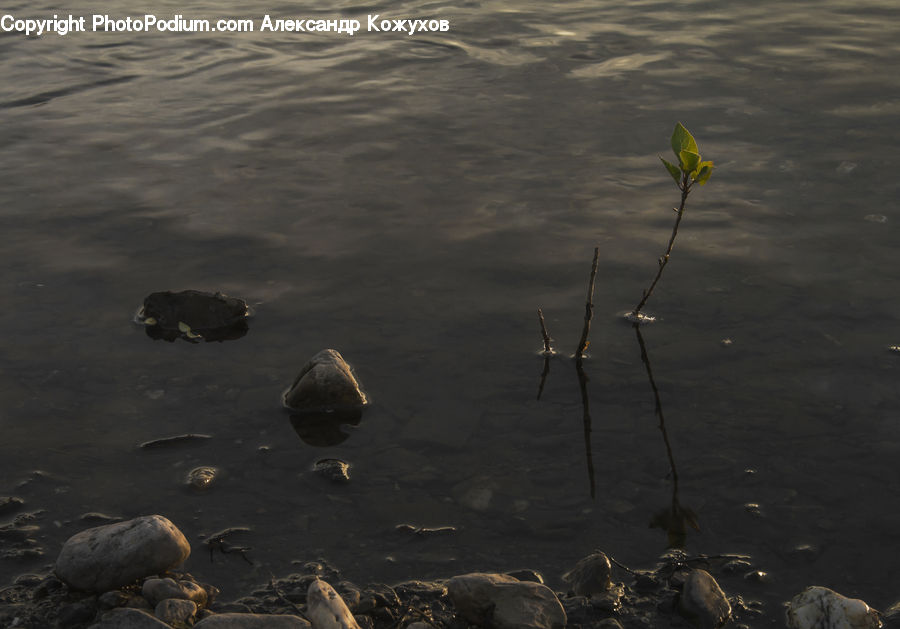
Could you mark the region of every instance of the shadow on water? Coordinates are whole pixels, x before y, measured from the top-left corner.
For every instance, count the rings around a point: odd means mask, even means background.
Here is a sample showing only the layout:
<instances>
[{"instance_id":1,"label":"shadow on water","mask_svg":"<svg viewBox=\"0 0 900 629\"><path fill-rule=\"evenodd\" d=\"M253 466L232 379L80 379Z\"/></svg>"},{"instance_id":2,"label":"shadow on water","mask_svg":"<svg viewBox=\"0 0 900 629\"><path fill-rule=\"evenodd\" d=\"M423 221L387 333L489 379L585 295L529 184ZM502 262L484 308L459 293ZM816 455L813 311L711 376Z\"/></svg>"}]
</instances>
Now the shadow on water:
<instances>
[{"instance_id":1,"label":"shadow on water","mask_svg":"<svg viewBox=\"0 0 900 629\"><path fill-rule=\"evenodd\" d=\"M655 413L659 421L658 426L662 436L670 469L669 477L672 484L671 502L662 509L653 514L650 520L650 527L663 529L667 534L669 548L681 549L685 547L689 528L700 531L698 517L692 508L681 504L679 497L679 476L666 425L664 412L660 395L654 376L649 354L638 323L633 324L641 357L653 395ZM579 388L582 407L582 418L586 463L591 499L596 499L596 481L591 442L592 424L588 386L589 379L584 369L583 360L575 359L575 367ZM550 340L541 315L541 322L545 343L543 366L536 400L540 400L550 371L550 359L553 353L549 344Z\"/></svg>"},{"instance_id":2,"label":"shadow on water","mask_svg":"<svg viewBox=\"0 0 900 629\"><path fill-rule=\"evenodd\" d=\"M349 433L342 428L346 425L355 426L359 424L362 414L360 410L334 411L333 412L317 411L298 413L292 413L290 417L291 424L302 441L310 446L319 447L327 447L341 444L349 437Z\"/></svg>"},{"instance_id":3,"label":"shadow on water","mask_svg":"<svg viewBox=\"0 0 900 629\"><path fill-rule=\"evenodd\" d=\"M640 349L641 359L646 371L649 383L653 393L655 412L659 420L658 428L660 429L665 446L671 472L670 477L672 481L672 495L671 504L654 514L650 522L651 528L660 528L666 531L668 535L668 544L670 548L685 548L688 526L698 531L700 530L696 515L693 510L680 504L678 496L679 488L679 480L675 461L667 431L662 404L658 388L655 381L649 356L646 345L640 330L640 325L636 323L633 326Z\"/></svg>"}]
</instances>

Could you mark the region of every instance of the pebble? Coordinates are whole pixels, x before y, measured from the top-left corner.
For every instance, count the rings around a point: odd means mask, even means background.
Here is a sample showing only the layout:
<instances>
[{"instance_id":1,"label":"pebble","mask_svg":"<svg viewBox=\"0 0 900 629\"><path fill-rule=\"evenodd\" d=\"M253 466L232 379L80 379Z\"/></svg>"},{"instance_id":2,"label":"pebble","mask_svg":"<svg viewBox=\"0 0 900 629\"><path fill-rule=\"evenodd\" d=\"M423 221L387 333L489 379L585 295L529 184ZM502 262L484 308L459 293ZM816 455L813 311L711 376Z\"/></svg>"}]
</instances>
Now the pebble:
<instances>
[{"instance_id":1,"label":"pebble","mask_svg":"<svg viewBox=\"0 0 900 629\"><path fill-rule=\"evenodd\" d=\"M349 470L350 466L348 462L338 459L329 458L317 460L314 465L313 470L322 477L334 482L342 483L349 482L350 478Z\"/></svg>"},{"instance_id":2,"label":"pebble","mask_svg":"<svg viewBox=\"0 0 900 629\"><path fill-rule=\"evenodd\" d=\"M819 586L813 586L794 597L788 605L787 616L787 624L790 629L879 629L882 623L877 612L869 607L864 601L845 597L830 589Z\"/></svg>"},{"instance_id":3,"label":"pebble","mask_svg":"<svg viewBox=\"0 0 900 629\"><path fill-rule=\"evenodd\" d=\"M74 589L97 592L103 592L127 585L138 579L163 572L182 563L190 553L190 546L182 533L165 517L151 514L123 522L95 527L78 533L65 542L56 563L56 575Z\"/></svg>"},{"instance_id":4,"label":"pebble","mask_svg":"<svg viewBox=\"0 0 900 629\"><path fill-rule=\"evenodd\" d=\"M681 595L678 602L678 609L681 614L701 629L717 629L725 624L731 618L731 606L715 579L706 570L691 570L684 582Z\"/></svg>"},{"instance_id":5,"label":"pebble","mask_svg":"<svg viewBox=\"0 0 900 629\"><path fill-rule=\"evenodd\" d=\"M188 599L189 597L180 584L171 578L149 578L144 581L141 591L142 596L153 606L160 602L167 599Z\"/></svg>"},{"instance_id":6,"label":"pebble","mask_svg":"<svg viewBox=\"0 0 900 629\"><path fill-rule=\"evenodd\" d=\"M178 598L171 598L160 601L156 606L154 612L156 617L170 625L174 626L185 625L191 625L195 617L199 607L192 601Z\"/></svg>"},{"instance_id":7,"label":"pebble","mask_svg":"<svg viewBox=\"0 0 900 629\"><path fill-rule=\"evenodd\" d=\"M471 623L501 629L563 629L567 623L567 617L562 605L552 590L541 584L521 581L507 575L487 573L472 573L451 578L447 584L449 597L460 614Z\"/></svg>"},{"instance_id":8,"label":"pebble","mask_svg":"<svg viewBox=\"0 0 900 629\"><path fill-rule=\"evenodd\" d=\"M186 485L192 489L200 491L209 489L219 476L219 472L218 468L210 466L199 466L189 471L185 480Z\"/></svg>"}]
</instances>

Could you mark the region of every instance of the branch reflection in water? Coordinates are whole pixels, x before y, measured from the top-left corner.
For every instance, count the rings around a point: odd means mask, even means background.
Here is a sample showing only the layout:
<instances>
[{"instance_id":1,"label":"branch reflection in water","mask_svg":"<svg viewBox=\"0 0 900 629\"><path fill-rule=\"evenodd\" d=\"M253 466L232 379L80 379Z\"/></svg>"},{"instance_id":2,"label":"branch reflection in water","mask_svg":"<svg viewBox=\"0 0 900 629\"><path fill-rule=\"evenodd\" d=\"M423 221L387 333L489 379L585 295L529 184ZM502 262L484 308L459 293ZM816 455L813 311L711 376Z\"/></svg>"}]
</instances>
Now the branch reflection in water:
<instances>
[{"instance_id":1,"label":"branch reflection in water","mask_svg":"<svg viewBox=\"0 0 900 629\"><path fill-rule=\"evenodd\" d=\"M633 323L641 354L641 359L645 367L650 385L654 396L655 412L659 420L658 426L662 434L671 470L672 486L672 495L671 504L654 514L650 522L650 528L660 528L666 531L668 535L668 543L670 548L684 548L686 542L688 526L698 531L700 530L696 515L691 508L681 505L678 498L679 487L677 470L665 423L665 419L660 396L654 377L647 349L638 323Z\"/></svg>"}]
</instances>

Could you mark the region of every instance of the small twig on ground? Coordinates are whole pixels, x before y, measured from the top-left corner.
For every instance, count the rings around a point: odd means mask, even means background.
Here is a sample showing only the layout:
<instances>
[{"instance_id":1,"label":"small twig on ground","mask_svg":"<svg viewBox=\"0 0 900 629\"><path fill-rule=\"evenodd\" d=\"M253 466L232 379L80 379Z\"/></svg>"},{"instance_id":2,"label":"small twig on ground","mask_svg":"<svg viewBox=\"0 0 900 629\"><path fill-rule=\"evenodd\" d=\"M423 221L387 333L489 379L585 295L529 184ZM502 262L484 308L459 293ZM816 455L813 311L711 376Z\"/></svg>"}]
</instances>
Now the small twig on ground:
<instances>
[{"instance_id":1,"label":"small twig on ground","mask_svg":"<svg viewBox=\"0 0 900 629\"><path fill-rule=\"evenodd\" d=\"M593 303L594 283L598 267L599 247L595 247L594 252L585 309L584 327L582 333L575 355L576 363L580 365L583 358L583 354L589 343L590 326L593 313Z\"/></svg>"},{"instance_id":2,"label":"small twig on ground","mask_svg":"<svg viewBox=\"0 0 900 629\"><path fill-rule=\"evenodd\" d=\"M614 557L607 555L611 562L620 568L634 575L639 573L629 568L615 559Z\"/></svg>"}]
</instances>

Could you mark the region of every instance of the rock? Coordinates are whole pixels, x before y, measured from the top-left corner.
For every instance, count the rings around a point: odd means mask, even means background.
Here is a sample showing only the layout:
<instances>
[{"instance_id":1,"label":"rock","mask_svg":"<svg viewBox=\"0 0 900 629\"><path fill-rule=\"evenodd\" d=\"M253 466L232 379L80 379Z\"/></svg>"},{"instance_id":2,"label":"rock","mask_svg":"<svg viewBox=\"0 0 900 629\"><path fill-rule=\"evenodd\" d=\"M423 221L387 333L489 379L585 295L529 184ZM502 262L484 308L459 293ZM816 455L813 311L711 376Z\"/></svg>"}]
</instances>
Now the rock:
<instances>
[{"instance_id":1,"label":"rock","mask_svg":"<svg viewBox=\"0 0 900 629\"><path fill-rule=\"evenodd\" d=\"M322 477L334 482L344 483L350 480L349 470L350 466L347 462L339 459L328 458L318 460L314 465L313 470Z\"/></svg>"},{"instance_id":2,"label":"rock","mask_svg":"<svg viewBox=\"0 0 900 629\"><path fill-rule=\"evenodd\" d=\"M575 595L589 597L594 594L604 593L611 585L611 562L603 552L597 552L578 561L574 568L562 576L562 579L571 585Z\"/></svg>"},{"instance_id":3,"label":"rock","mask_svg":"<svg viewBox=\"0 0 900 629\"><path fill-rule=\"evenodd\" d=\"M882 624L877 612L869 607L864 601L845 597L825 587L813 586L793 598L788 606L787 615L787 626L792 629L879 629Z\"/></svg>"},{"instance_id":4,"label":"rock","mask_svg":"<svg viewBox=\"0 0 900 629\"><path fill-rule=\"evenodd\" d=\"M900 600L889 607L883 614L883 621L885 629L900 629Z\"/></svg>"},{"instance_id":5,"label":"rock","mask_svg":"<svg viewBox=\"0 0 900 629\"><path fill-rule=\"evenodd\" d=\"M219 472L218 468L210 466L199 466L191 470L188 474L185 480L186 485L192 489L200 491L209 489L214 482L219 476Z\"/></svg>"},{"instance_id":6,"label":"rock","mask_svg":"<svg viewBox=\"0 0 900 629\"><path fill-rule=\"evenodd\" d=\"M185 594L187 599L192 601L200 607L206 606L211 596L207 589L196 583L182 580L179 584ZM213 595L218 592L218 590L209 586L213 591Z\"/></svg>"},{"instance_id":7,"label":"rock","mask_svg":"<svg viewBox=\"0 0 900 629\"><path fill-rule=\"evenodd\" d=\"M678 609L681 614L701 629L717 629L726 623L731 617L731 607L725 595L713 577L706 571L697 569L689 572L686 576L678 603Z\"/></svg>"},{"instance_id":8,"label":"rock","mask_svg":"<svg viewBox=\"0 0 900 629\"><path fill-rule=\"evenodd\" d=\"M24 505L24 501L20 498L15 496L0 496L0 514L5 514L14 512Z\"/></svg>"},{"instance_id":9,"label":"rock","mask_svg":"<svg viewBox=\"0 0 900 629\"><path fill-rule=\"evenodd\" d=\"M522 582L508 575L473 573L454 577L447 582L448 595L456 608L469 622L493 629L562 629L567 623L565 611L553 592L544 585L532 582Z\"/></svg>"},{"instance_id":10,"label":"rock","mask_svg":"<svg viewBox=\"0 0 900 629\"><path fill-rule=\"evenodd\" d=\"M307 615L314 629L361 629L343 600L329 584L319 578L311 583L307 592Z\"/></svg>"},{"instance_id":11,"label":"rock","mask_svg":"<svg viewBox=\"0 0 900 629\"><path fill-rule=\"evenodd\" d=\"M313 356L301 369L299 374L284 396L284 403L287 407L297 410L334 410L359 408L365 406L368 401L350 367L337 350L326 349Z\"/></svg>"},{"instance_id":12,"label":"rock","mask_svg":"<svg viewBox=\"0 0 900 629\"><path fill-rule=\"evenodd\" d=\"M164 599L187 599L188 595L184 590L181 585L171 578L152 578L144 580L141 591L142 596L154 606Z\"/></svg>"},{"instance_id":13,"label":"rock","mask_svg":"<svg viewBox=\"0 0 900 629\"><path fill-rule=\"evenodd\" d=\"M156 606L154 613L156 617L168 624L174 626L178 626L191 625L194 618L198 610L197 606L193 601L182 599L171 598L160 601Z\"/></svg>"},{"instance_id":14,"label":"rock","mask_svg":"<svg viewBox=\"0 0 900 629\"><path fill-rule=\"evenodd\" d=\"M194 625L194 629L310 629L310 623L296 615L282 615L231 613L213 614Z\"/></svg>"},{"instance_id":15,"label":"rock","mask_svg":"<svg viewBox=\"0 0 900 629\"><path fill-rule=\"evenodd\" d=\"M146 326L147 334L154 338L172 341L180 337L193 342L201 340L212 341L219 341L239 338L247 333L247 319L249 312L247 303L240 299L229 297L221 293L210 293L193 290L187 290L179 292L166 291L153 293L145 298L136 320Z\"/></svg>"},{"instance_id":16,"label":"rock","mask_svg":"<svg viewBox=\"0 0 900 629\"><path fill-rule=\"evenodd\" d=\"M165 517L151 514L123 522L91 528L72 536L64 545L57 560L55 571L58 577L73 589L98 592L103 592L125 586L140 578L161 573L182 563L190 555L190 546L182 533Z\"/></svg>"},{"instance_id":17,"label":"rock","mask_svg":"<svg viewBox=\"0 0 900 629\"><path fill-rule=\"evenodd\" d=\"M91 629L171 629L171 627L164 622L158 619L149 613L141 610L130 608L117 608L105 613L98 624L91 626Z\"/></svg>"}]
</instances>

